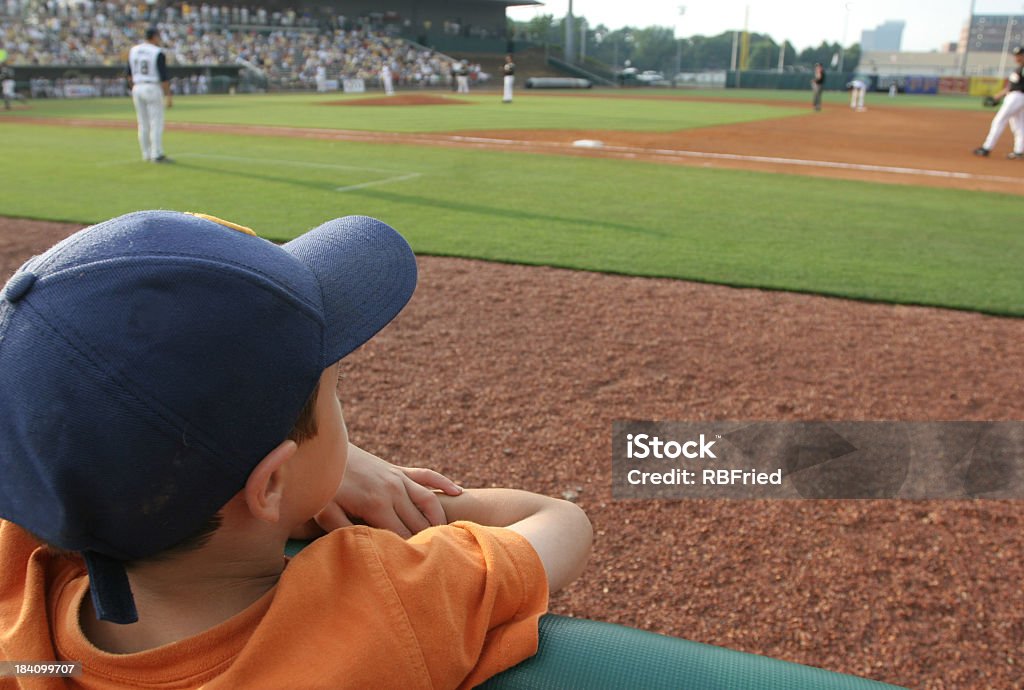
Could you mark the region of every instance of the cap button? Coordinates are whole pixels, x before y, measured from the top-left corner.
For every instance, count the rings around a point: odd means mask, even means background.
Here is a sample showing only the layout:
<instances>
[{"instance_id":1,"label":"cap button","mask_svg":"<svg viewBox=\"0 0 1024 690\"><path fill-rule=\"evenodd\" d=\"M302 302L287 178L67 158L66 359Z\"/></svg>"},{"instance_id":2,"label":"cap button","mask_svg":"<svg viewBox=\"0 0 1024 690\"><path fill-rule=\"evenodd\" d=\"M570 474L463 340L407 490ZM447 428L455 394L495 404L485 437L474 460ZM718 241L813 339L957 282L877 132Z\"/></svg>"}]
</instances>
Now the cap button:
<instances>
[{"instance_id":1,"label":"cap button","mask_svg":"<svg viewBox=\"0 0 1024 690\"><path fill-rule=\"evenodd\" d=\"M38 277L33 273L26 271L17 274L11 278L3 289L1 297L9 302L14 303L23 298L30 290L36 281Z\"/></svg>"}]
</instances>

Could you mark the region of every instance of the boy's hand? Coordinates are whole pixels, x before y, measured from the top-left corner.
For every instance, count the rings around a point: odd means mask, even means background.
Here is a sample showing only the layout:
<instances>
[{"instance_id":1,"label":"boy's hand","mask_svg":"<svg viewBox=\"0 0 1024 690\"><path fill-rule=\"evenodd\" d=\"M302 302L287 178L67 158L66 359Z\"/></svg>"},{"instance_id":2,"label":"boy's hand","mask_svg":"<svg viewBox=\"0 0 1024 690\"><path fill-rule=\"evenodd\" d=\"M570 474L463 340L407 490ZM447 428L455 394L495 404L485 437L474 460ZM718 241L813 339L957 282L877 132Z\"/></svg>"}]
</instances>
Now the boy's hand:
<instances>
[{"instance_id":1,"label":"boy's hand","mask_svg":"<svg viewBox=\"0 0 1024 690\"><path fill-rule=\"evenodd\" d=\"M430 469L398 467L351 444L349 444L347 472L333 499L315 518L315 522L308 523L292 538L313 538L322 532L353 525L353 518L371 526L391 530L404 539L432 525L446 524L447 520L434 489L452 496L458 496L463 490L446 477Z\"/></svg>"}]
</instances>

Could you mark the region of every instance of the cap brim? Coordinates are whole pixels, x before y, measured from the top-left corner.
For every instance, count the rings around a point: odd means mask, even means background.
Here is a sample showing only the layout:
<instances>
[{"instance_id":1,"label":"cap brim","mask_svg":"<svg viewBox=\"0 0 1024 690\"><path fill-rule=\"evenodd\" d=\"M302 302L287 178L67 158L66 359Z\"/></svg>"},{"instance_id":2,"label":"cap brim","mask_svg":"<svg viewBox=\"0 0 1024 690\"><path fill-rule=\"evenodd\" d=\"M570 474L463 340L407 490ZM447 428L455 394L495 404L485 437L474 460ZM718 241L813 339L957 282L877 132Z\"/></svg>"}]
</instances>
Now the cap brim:
<instances>
[{"instance_id":1,"label":"cap brim","mask_svg":"<svg viewBox=\"0 0 1024 690\"><path fill-rule=\"evenodd\" d=\"M321 286L327 331L324 363L325 367L339 360L362 345L392 320L412 297L417 281L417 269L415 257L409 245L399 233L383 222L364 216L348 216L327 222L282 246L311 269Z\"/></svg>"}]
</instances>

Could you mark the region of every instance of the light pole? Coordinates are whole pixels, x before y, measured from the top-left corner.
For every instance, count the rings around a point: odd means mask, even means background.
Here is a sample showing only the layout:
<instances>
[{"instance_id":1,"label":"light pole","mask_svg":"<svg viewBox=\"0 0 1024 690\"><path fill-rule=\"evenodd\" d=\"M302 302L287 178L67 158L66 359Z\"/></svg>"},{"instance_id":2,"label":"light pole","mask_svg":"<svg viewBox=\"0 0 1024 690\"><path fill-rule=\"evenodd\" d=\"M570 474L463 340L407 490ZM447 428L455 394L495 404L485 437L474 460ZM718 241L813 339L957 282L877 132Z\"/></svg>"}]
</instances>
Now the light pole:
<instances>
[{"instance_id":1,"label":"light pole","mask_svg":"<svg viewBox=\"0 0 1024 690\"><path fill-rule=\"evenodd\" d=\"M842 39L840 46L838 69L839 73L843 73L844 64L845 48L850 10L852 3L848 2L844 4L845 12L844 25Z\"/></svg>"},{"instance_id":2,"label":"light pole","mask_svg":"<svg viewBox=\"0 0 1024 690\"><path fill-rule=\"evenodd\" d=\"M998 73L1001 78L1005 73L1005 69L1012 31L1012 27L1016 24L1016 17L1009 15L1007 17L1007 23L1002 50L1002 54L1000 60L999 71Z\"/></svg>"},{"instance_id":3,"label":"light pole","mask_svg":"<svg viewBox=\"0 0 1024 690\"><path fill-rule=\"evenodd\" d=\"M565 61L571 64L575 61L575 51L574 40L575 36L574 27L573 4L572 0L569 0L568 7L568 12L565 19L565 36L564 57Z\"/></svg>"},{"instance_id":4,"label":"light pole","mask_svg":"<svg viewBox=\"0 0 1024 690\"><path fill-rule=\"evenodd\" d=\"M580 25L580 39L579 58L579 62L582 66L585 62L586 54L587 26L586 18L581 18L579 23Z\"/></svg>"},{"instance_id":5,"label":"light pole","mask_svg":"<svg viewBox=\"0 0 1024 690\"><path fill-rule=\"evenodd\" d=\"M675 87L677 80L681 70L682 43L683 39L681 29L681 17L686 13L686 6L680 5L678 8L678 17L676 21L675 29L677 46L676 57L675 71L672 78L672 82Z\"/></svg>"},{"instance_id":6,"label":"light pole","mask_svg":"<svg viewBox=\"0 0 1024 690\"><path fill-rule=\"evenodd\" d=\"M967 76L967 71L968 58L970 51L970 45L972 37L973 24L973 20L975 8L975 0L971 0L970 5L968 22L967 37L964 49L963 62L961 71L963 76Z\"/></svg>"}]
</instances>

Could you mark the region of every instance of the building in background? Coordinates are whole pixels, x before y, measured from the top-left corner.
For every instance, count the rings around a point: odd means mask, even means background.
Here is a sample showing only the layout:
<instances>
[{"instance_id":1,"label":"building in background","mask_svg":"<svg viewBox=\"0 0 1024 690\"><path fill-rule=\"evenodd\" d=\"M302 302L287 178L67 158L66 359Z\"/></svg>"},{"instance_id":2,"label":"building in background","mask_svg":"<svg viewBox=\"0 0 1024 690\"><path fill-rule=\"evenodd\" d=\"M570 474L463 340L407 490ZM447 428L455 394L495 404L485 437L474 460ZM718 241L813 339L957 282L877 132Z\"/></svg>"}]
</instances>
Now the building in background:
<instances>
[{"instance_id":1,"label":"building in background","mask_svg":"<svg viewBox=\"0 0 1024 690\"><path fill-rule=\"evenodd\" d=\"M872 30L863 30L861 36L861 51L866 52L871 51L898 52L901 48L902 35L906 22L889 20Z\"/></svg>"},{"instance_id":2,"label":"building in background","mask_svg":"<svg viewBox=\"0 0 1024 690\"><path fill-rule=\"evenodd\" d=\"M980 53L990 52L999 53L1005 52L1007 46L1016 46L1024 44L1024 15L974 15L969 23L964 25L957 52Z\"/></svg>"},{"instance_id":3,"label":"building in background","mask_svg":"<svg viewBox=\"0 0 1024 690\"><path fill-rule=\"evenodd\" d=\"M862 53L857 73L867 77L874 76L887 77L892 76L913 75L943 77L963 76L986 76L995 77L1006 71L1001 66L1008 62L1002 53L988 52L970 53L970 68L965 75L962 54L948 51L918 52L875 51Z\"/></svg>"}]
</instances>

